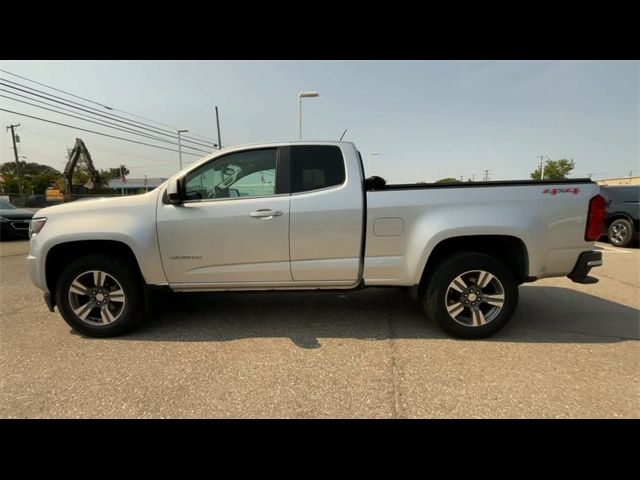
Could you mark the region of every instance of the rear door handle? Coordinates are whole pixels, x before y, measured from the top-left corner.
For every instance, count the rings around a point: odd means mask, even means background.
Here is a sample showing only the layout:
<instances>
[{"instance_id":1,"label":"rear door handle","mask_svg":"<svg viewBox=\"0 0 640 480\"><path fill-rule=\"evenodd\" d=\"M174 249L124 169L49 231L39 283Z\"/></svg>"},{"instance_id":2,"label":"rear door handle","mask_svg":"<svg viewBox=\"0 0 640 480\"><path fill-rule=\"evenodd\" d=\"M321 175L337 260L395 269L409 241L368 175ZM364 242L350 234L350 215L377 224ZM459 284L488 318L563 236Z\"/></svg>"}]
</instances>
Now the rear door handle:
<instances>
[{"instance_id":1,"label":"rear door handle","mask_svg":"<svg viewBox=\"0 0 640 480\"><path fill-rule=\"evenodd\" d=\"M276 216L280 216L284 213L283 212L279 210L264 209L260 209L258 210L250 213L250 217L255 218L271 218Z\"/></svg>"}]
</instances>

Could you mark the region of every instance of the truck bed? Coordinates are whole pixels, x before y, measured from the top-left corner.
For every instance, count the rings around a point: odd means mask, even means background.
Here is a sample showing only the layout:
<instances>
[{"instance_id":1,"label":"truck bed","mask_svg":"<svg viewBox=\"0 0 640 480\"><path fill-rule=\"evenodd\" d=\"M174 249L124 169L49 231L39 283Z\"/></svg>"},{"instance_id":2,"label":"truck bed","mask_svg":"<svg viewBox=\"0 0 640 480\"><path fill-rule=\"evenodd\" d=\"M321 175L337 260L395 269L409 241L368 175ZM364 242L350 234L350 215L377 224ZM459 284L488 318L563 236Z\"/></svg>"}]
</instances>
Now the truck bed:
<instances>
[{"instance_id":1,"label":"truck bed","mask_svg":"<svg viewBox=\"0 0 640 480\"><path fill-rule=\"evenodd\" d=\"M365 252L364 278L367 285L409 285L418 283L428 257L440 242L450 237L491 235L512 237L522 242L528 256L527 277L537 278L569 275L579 254L592 248L592 243L584 240L589 200L598 193L599 186L589 179L574 179L559 181L499 181L450 184L408 184L373 186L367 178L367 228Z\"/></svg>"}]
</instances>

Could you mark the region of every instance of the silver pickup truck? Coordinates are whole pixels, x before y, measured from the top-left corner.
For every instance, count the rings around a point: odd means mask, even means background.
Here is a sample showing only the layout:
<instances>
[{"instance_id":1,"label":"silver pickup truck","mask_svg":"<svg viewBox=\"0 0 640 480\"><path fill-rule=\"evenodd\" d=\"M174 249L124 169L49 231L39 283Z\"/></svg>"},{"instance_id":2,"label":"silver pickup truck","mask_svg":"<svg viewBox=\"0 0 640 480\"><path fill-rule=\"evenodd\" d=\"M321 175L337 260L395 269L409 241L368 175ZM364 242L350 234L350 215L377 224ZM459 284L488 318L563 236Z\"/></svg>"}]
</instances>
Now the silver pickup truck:
<instances>
[{"instance_id":1,"label":"silver pickup truck","mask_svg":"<svg viewBox=\"0 0 640 480\"><path fill-rule=\"evenodd\" d=\"M184 169L155 190L142 195L69 203L40 210L31 223L28 263L32 282L45 292L45 301L52 312L56 304L67 324L84 335L102 337L124 333L140 323L152 305L153 289L170 289L177 292L251 290L356 289L366 287L404 287L423 304L425 313L449 334L467 339L491 336L508 322L517 305L519 284L547 277L567 276L575 282L592 283L598 280L587 275L592 267L602 264L601 253L592 249L603 228L604 200L591 180L483 182L452 184L388 185L379 177L364 178L362 159L355 145L349 142L290 142L243 146L221 150Z\"/></svg>"}]
</instances>

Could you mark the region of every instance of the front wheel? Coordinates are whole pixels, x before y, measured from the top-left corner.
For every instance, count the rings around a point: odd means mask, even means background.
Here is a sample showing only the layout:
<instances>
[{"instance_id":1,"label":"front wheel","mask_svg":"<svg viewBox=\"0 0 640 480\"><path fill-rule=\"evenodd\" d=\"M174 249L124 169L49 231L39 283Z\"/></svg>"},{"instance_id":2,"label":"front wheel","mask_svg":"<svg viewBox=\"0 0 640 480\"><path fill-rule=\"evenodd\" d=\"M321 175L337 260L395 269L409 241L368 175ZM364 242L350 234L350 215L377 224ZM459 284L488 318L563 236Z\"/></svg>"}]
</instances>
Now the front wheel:
<instances>
[{"instance_id":1,"label":"front wheel","mask_svg":"<svg viewBox=\"0 0 640 480\"><path fill-rule=\"evenodd\" d=\"M107 255L92 255L79 258L69 264L61 273L56 291L56 302L63 318L74 330L91 337L109 337L125 333L133 328L144 319L144 298L141 280L135 271L119 258Z\"/></svg>"},{"instance_id":2,"label":"front wheel","mask_svg":"<svg viewBox=\"0 0 640 480\"><path fill-rule=\"evenodd\" d=\"M488 337L503 328L513 315L518 301L518 285L512 273L504 264L494 257L482 253L466 252L449 257L437 266L427 280L422 299L424 310L428 317L434 320L446 332L455 337L471 339Z\"/></svg>"}]
</instances>

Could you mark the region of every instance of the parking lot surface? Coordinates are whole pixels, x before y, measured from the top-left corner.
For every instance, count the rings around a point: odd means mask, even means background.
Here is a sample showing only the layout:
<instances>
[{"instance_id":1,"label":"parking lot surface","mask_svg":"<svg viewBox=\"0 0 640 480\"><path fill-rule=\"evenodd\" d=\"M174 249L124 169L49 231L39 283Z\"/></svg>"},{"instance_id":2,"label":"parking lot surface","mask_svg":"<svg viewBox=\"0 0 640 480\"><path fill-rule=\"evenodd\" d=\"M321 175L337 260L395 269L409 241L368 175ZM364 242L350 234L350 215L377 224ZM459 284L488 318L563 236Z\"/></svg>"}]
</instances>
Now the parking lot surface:
<instances>
[{"instance_id":1,"label":"parking lot surface","mask_svg":"<svg viewBox=\"0 0 640 480\"><path fill-rule=\"evenodd\" d=\"M451 339L425 318L419 305L400 289L369 289L344 293L326 292L175 294L164 300L157 316L127 336L109 339L87 338L74 333L58 314L48 312L40 292L28 280L25 260L29 242L0 242L0 418L168 417L173 418L205 417L455 418L640 417L640 251L636 248L618 249L601 242L605 265L592 271L601 281L594 285L578 285L565 278L544 280L520 287L520 304L512 321L501 333L487 340L471 341Z\"/></svg>"}]
</instances>

